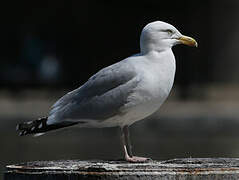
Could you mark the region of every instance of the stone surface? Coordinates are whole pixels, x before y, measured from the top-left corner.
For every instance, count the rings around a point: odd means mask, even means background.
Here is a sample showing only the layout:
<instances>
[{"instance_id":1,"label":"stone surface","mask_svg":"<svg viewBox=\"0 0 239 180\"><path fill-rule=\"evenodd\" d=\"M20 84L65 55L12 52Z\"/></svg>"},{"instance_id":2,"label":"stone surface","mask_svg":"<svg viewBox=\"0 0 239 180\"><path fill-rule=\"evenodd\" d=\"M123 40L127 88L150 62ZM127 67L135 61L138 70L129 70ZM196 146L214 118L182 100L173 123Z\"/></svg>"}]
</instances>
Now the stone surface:
<instances>
[{"instance_id":1,"label":"stone surface","mask_svg":"<svg viewBox=\"0 0 239 180\"><path fill-rule=\"evenodd\" d=\"M66 179L70 180L83 179L96 180L100 179L105 180L113 179L128 180L126 179L135 180L145 180L143 179L154 180L158 179L163 180L184 180L191 179L200 180L215 179L219 180L224 179L239 179L239 159L235 158L187 158L185 159L175 159L163 161L150 161L146 163L128 163L124 161L109 161L93 160L89 161L71 160L47 161L40 161L30 162L13 165L8 165L4 178L6 180L25 180L29 179L33 180L38 179L36 180Z\"/></svg>"}]
</instances>

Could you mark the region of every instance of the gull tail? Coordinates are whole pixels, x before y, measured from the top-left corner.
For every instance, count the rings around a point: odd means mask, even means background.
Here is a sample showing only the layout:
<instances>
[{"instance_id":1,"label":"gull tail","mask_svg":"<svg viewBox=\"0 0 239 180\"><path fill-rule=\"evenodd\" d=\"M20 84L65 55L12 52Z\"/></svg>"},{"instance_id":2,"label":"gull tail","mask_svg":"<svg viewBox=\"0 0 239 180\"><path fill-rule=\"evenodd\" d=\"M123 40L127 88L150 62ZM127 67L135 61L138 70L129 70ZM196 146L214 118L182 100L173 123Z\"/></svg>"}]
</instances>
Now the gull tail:
<instances>
[{"instance_id":1,"label":"gull tail","mask_svg":"<svg viewBox=\"0 0 239 180\"><path fill-rule=\"evenodd\" d=\"M25 136L23 135L33 134L35 136L39 136L44 134L45 132L62 128L70 126L77 124L79 123L75 122L63 122L55 124L48 125L47 122L48 117L42 117L44 118L39 118L39 119L27 122L21 123L17 125L16 130L19 131L19 136Z\"/></svg>"}]
</instances>

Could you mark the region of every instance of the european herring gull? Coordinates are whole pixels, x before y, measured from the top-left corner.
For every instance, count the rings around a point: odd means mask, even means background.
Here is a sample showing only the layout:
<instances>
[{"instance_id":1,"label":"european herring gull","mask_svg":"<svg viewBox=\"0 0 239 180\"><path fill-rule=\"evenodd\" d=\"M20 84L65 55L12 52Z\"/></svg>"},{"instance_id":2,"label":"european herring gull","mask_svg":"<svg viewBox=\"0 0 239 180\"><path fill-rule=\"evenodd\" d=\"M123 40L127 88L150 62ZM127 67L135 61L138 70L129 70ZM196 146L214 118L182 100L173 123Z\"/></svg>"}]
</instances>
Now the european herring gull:
<instances>
[{"instance_id":1,"label":"european herring gull","mask_svg":"<svg viewBox=\"0 0 239 180\"><path fill-rule=\"evenodd\" d=\"M183 44L197 47L197 43L193 38L183 35L173 26L167 23L160 21L156 21L146 25L143 29L140 38L140 53L131 56L108 67L104 68L94 75L84 84L78 88L68 93L58 100L52 107L49 113L48 117L40 118L36 120L19 124L17 128L20 132L20 136L30 134L40 135L48 131L75 125L82 127L94 128L113 127L118 126L121 130L121 138L125 160L129 162L143 162L149 160L149 158L133 156L129 138L129 131L128 127L135 122L143 119L149 116L158 110L169 94L173 85L175 73L175 58L171 48L177 44Z\"/></svg>"}]
</instances>

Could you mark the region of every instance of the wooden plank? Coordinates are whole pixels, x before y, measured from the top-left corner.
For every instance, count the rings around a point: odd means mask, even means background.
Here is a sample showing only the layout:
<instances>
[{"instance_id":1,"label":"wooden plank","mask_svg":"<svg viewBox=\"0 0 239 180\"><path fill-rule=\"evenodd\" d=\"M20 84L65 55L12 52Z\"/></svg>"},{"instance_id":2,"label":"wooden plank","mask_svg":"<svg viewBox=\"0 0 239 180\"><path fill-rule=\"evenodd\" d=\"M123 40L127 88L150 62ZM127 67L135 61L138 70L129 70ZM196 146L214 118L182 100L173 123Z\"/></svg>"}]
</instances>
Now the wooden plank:
<instances>
[{"instance_id":1,"label":"wooden plank","mask_svg":"<svg viewBox=\"0 0 239 180\"><path fill-rule=\"evenodd\" d=\"M17 165L10 165L6 166L6 171L4 175L4 180L57 180L76 180L80 179L95 180L99 179L104 180L145 180L184 180L192 179L197 180L207 180L215 179L219 180L226 179L234 180L239 179L239 159L235 158L187 158L183 159L175 159L164 161L150 161L146 163L128 163L124 161L109 161L93 160L89 161L73 160L45 161L39 161L16 164Z\"/></svg>"}]
</instances>

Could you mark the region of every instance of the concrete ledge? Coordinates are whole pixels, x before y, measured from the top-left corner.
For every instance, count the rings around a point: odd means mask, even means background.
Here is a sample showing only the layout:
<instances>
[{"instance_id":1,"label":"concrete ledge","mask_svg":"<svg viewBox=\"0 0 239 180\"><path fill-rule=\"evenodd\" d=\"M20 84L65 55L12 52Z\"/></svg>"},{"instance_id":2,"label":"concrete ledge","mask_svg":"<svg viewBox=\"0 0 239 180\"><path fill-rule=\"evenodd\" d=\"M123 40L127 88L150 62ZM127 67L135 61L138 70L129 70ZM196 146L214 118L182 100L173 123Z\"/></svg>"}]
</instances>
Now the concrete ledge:
<instances>
[{"instance_id":1,"label":"concrete ledge","mask_svg":"<svg viewBox=\"0 0 239 180\"><path fill-rule=\"evenodd\" d=\"M184 180L188 179L201 180L218 179L216 180L228 179L233 180L239 179L239 159L235 158L188 158L184 159L175 159L164 161L152 161L145 163L136 163L132 164L122 161L107 161L95 160L89 161L71 160L49 161L39 161L16 164L17 165L10 165L6 166L7 169L4 175L4 180L44 180L61 180L65 179L70 180L82 179L93 180L99 179L106 180L118 179L123 180L159 180Z\"/></svg>"}]
</instances>

